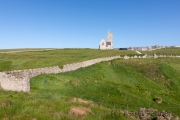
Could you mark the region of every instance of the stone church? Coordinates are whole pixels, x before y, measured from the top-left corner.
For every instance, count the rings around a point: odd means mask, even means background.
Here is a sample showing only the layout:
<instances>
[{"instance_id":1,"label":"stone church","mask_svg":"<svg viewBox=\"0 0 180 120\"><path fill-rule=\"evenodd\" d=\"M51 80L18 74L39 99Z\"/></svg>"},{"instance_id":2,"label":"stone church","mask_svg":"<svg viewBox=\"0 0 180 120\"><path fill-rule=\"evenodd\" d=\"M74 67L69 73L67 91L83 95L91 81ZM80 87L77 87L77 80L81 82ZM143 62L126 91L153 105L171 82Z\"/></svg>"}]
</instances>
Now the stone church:
<instances>
[{"instance_id":1,"label":"stone church","mask_svg":"<svg viewBox=\"0 0 180 120\"><path fill-rule=\"evenodd\" d=\"M99 47L99 49L103 50L108 49L113 49L113 35L109 30L107 34L108 39L107 43L103 38L101 41Z\"/></svg>"}]
</instances>

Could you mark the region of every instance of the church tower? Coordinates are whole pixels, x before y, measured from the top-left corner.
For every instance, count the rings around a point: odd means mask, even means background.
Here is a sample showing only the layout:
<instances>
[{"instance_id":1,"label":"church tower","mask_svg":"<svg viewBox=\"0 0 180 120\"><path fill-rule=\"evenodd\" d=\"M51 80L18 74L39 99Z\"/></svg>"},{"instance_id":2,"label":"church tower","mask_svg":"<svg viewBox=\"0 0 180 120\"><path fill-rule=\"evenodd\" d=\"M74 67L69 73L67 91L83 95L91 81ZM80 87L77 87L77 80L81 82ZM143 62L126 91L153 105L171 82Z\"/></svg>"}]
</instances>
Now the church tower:
<instances>
[{"instance_id":1,"label":"church tower","mask_svg":"<svg viewBox=\"0 0 180 120\"><path fill-rule=\"evenodd\" d=\"M113 35L109 30L108 33L108 42L111 42L111 49L113 49Z\"/></svg>"},{"instance_id":2,"label":"church tower","mask_svg":"<svg viewBox=\"0 0 180 120\"><path fill-rule=\"evenodd\" d=\"M103 39L101 41L99 45L99 49L103 50L112 49L113 49L113 35L110 31L110 29L107 34L108 39L107 42Z\"/></svg>"}]
</instances>

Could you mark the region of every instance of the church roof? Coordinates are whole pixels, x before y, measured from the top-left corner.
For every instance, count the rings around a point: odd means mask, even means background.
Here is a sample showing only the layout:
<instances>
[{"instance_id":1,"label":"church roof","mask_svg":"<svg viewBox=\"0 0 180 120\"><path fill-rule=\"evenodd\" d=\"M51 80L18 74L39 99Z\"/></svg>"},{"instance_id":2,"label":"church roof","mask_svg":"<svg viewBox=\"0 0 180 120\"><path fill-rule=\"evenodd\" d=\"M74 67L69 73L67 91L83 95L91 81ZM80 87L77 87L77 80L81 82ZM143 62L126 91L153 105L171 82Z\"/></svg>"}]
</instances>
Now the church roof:
<instances>
[{"instance_id":1,"label":"church roof","mask_svg":"<svg viewBox=\"0 0 180 120\"><path fill-rule=\"evenodd\" d=\"M106 42L106 47L108 47L108 45L111 45L111 42Z\"/></svg>"}]
</instances>

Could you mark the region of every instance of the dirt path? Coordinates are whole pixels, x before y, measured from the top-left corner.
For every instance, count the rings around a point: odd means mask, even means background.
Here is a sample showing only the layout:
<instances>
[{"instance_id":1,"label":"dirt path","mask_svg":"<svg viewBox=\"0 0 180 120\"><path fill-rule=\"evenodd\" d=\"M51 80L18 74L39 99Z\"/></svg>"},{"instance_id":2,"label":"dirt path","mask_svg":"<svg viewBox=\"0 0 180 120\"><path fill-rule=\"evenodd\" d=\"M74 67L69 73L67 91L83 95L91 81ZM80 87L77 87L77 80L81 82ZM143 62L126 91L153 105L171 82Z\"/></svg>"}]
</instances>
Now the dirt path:
<instances>
[{"instance_id":1,"label":"dirt path","mask_svg":"<svg viewBox=\"0 0 180 120\"><path fill-rule=\"evenodd\" d=\"M136 53L141 54L143 54L139 51L136 51Z\"/></svg>"}]
</instances>

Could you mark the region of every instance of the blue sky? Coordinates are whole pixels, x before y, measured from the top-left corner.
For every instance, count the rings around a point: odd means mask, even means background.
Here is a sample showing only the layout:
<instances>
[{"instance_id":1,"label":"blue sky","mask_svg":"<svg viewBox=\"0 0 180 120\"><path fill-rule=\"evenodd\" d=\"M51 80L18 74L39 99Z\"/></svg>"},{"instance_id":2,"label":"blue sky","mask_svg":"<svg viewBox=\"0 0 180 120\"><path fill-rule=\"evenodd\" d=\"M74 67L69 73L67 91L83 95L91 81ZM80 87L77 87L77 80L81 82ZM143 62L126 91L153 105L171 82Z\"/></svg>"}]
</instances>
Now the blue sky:
<instances>
[{"instance_id":1,"label":"blue sky","mask_svg":"<svg viewBox=\"0 0 180 120\"><path fill-rule=\"evenodd\" d=\"M114 34L114 48L134 46L132 47L141 46L146 46L159 45L163 46L180 45L180 0L0 0L0 49L11 48L98 48L101 40L103 37L107 41L107 33L109 29Z\"/></svg>"}]
</instances>

